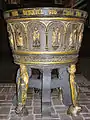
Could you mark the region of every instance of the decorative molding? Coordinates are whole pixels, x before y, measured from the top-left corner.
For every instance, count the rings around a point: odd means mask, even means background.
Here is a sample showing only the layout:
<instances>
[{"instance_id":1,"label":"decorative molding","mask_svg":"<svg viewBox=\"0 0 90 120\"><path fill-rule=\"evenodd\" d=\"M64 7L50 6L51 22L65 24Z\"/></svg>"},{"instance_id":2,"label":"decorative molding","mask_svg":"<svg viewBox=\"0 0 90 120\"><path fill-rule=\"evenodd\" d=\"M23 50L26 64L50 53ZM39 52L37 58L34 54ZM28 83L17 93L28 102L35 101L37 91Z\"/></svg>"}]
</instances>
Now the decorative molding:
<instances>
[{"instance_id":1,"label":"decorative molding","mask_svg":"<svg viewBox=\"0 0 90 120\"><path fill-rule=\"evenodd\" d=\"M14 18L19 19L16 17L24 18L22 17L26 18L29 17L30 18L35 17L36 18L41 17L39 18L46 17L59 17L59 18L64 16L65 17L72 17L76 18L74 17L81 19L79 18L85 19L83 18L87 18L87 13L84 11L75 9L65 8L26 8L22 9L18 9L6 11L4 14L5 19L10 19L8 18L12 19L16 19Z\"/></svg>"},{"instance_id":2,"label":"decorative molding","mask_svg":"<svg viewBox=\"0 0 90 120\"><path fill-rule=\"evenodd\" d=\"M24 11L26 16L23 16L21 12L21 16L19 19L20 11L18 10L13 10L6 13L13 13L10 18L8 17L7 23L8 29L9 27L8 31L10 34L9 38L11 43L11 45L13 52L14 59L15 63L36 64L61 64L70 62L77 61L78 55L79 50L81 45L83 33L85 16L82 19L81 16L82 11L75 10L69 9L62 9L54 8L56 9L48 8L35 8L37 9L30 8L32 9L21 9L21 11ZM32 12L34 16L37 12L37 17L33 18L30 17ZM56 13L57 15L62 14L63 16L61 17L55 17ZM66 16L71 15L73 16L69 18ZM43 12L45 12L44 16L43 18L42 16ZM76 19L76 14L77 12L78 17ZM54 13L53 17L52 17L51 13ZM75 14L74 16L73 15L73 12L75 12ZM46 15L45 15L48 11L49 13ZM82 12L85 14L86 16L86 12ZM61 12L61 9L63 13L58 13ZM50 14L50 15L48 18L47 16ZM12 41L13 39L13 43L12 45ZM14 19L11 18L15 17L14 18ZM30 18L27 17L29 16ZM45 11L46 9L46 13ZM38 16L39 14L39 18Z\"/></svg>"}]
</instances>

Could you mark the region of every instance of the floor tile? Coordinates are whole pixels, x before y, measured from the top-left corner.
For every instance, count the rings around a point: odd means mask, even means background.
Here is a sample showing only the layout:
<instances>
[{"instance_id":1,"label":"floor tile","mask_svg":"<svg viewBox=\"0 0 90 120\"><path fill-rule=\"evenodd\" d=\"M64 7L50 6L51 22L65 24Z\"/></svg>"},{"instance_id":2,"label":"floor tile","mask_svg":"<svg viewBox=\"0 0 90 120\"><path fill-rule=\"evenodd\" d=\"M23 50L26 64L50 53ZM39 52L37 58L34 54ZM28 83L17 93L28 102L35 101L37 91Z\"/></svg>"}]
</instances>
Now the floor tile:
<instances>
[{"instance_id":1,"label":"floor tile","mask_svg":"<svg viewBox=\"0 0 90 120\"><path fill-rule=\"evenodd\" d=\"M0 107L0 114L9 114L10 108L11 107Z\"/></svg>"},{"instance_id":2,"label":"floor tile","mask_svg":"<svg viewBox=\"0 0 90 120\"><path fill-rule=\"evenodd\" d=\"M28 92L26 106L28 110L29 114L27 117L19 117L19 116L15 114L15 106L12 105L12 101L14 94L15 96L16 89L15 84L10 84L8 83L4 84L0 84L0 92L1 90L0 97L0 120L31 120L90 120L90 82L83 78L85 77L78 76L81 77L77 81L80 86L80 98L79 102L82 108L82 111L80 115L76 117L72 117L66 114L67 112L68 107L66 107L66 106L62 104L62 102L58 96L58 92L57 89L55 89L52 91L51 102L51 117L49 116L42 118L41 115L41 104L40 93L39 91L35 93L34 89L30 89L29 87ZM9 118L11 119L8 119Z\"/></svg>"}]
</instances>

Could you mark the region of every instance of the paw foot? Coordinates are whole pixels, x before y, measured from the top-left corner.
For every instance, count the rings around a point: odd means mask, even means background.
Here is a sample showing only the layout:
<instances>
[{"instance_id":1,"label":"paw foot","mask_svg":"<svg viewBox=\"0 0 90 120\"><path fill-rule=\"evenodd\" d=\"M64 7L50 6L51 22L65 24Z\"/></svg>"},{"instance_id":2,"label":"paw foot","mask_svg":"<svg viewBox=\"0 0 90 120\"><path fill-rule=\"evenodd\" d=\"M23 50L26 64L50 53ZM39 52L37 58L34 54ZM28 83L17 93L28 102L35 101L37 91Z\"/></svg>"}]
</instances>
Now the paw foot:
<instances>
[{"instance_id":1,"label":"paw foot","mask_svg":"<svg viewBox=\"0 0 90 120\"><path fill-rule=\"evenodd\" d=\"M80 111L81 111L81 107L77 106L75 106L71 105L68 109L67 114L72 115L70 116L75 116L79 115Z\"/></svg>"},{"instance_id":2,"label":"paw foot","mask_svg":"<svg viewBox=\"0 0 90 120\"><path fill-rule=\"evenodd\" d=\"M27 116L28 115L28 111L26 107L21 105L18 105L15 109L16 114L18 114L20 116Z\"/></svg>"}]
</instances>

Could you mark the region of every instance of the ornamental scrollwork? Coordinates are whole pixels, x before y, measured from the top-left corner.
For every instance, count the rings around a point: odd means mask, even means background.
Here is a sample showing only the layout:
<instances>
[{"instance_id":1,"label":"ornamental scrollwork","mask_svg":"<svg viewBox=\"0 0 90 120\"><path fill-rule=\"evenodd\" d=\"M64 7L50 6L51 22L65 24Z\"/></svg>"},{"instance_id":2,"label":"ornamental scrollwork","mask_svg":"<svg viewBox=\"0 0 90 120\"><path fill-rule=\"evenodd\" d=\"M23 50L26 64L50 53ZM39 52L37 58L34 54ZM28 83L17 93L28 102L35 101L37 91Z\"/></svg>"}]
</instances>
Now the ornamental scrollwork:
<instances>
[{"instance_id":1,"label":"ornamental scrollwork","mask_svg":"<svg viewBox=\"0 0 90 120\"><path fill-rule=\"evenodd\" d=\"M67 55L63 56L58 56L60 55L56 56L51 56L47 55L46 54L44 58L42 55L30 55L26 56L14 55L14 60L19 62L20 61L25 63L28 62L28 63L31 62L41 62L45 63L46 62L57 62L58 61L59 62L68 60L72 60L72 61L78 57L78 55L71 55L65 56ZM47 56L47 60L46 58Z\"/></svg>"}]
</instances>

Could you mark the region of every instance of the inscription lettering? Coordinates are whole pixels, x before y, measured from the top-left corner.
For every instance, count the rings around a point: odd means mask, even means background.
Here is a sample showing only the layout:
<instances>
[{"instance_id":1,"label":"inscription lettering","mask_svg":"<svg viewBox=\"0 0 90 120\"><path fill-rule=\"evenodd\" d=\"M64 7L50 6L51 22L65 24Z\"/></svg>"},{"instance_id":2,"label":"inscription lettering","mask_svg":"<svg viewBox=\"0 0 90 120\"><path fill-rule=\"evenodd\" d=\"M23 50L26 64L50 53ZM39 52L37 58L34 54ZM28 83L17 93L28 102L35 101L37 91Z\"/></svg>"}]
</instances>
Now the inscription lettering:
<instances>
[{"instance_id":1,"label":"inscription lettering","mask_svg":"<svg viewBox=\"0 0 90 120\"><path fill-rule=\"evenodd\" d=\"M77 11L76 14L77 17L81 17L81 12Z\"/></svg>"},{"instance_id":2,"label":"inscription lettering","mask_svg":"<svg viewBox=\"0 0 90 120\"><path fill-rule=\"evenodd\" d=\"M58 14L56 9L44 10L39 8L37 9L21 9L22 13L22 14L27 16L27 15L31 16L29 15L40 15L45 14L50 15L54 15ZM82 15L83 14L79 11L75 11L67 9L63 10L63 13L60 14L63 15L68 16L72 16L81 17ZM19 11L17 10L15 10L11 12L12 16L19 16ZM87 17L85 15L87 14L83 15L83 17Z\"/></svg>"},{"instance_id":3,"label":"inscription lettering","mask_svg":"<svg viewBox=\"0 0 90 120\"><path fill-rule=\"evenodd\" d=\"M12 16L18 16L18 11L12 11Z\"/></svg>"},{"instance_id":4,"label":"inscription lettering","mask_svg":"<svg viewBox=\"0 0 90 120\"><path fill-rule=\"evenodd\" d=\"M38 15L43 14L43 11L40 9L32 9L30 10L23 10L23 15Z\"/></svg>"},{"instance_id":5,"label":"inscription lettering","mask_svg":"<svg viewBox=\"0 0 90 120\"><path fill-rule=\"evenodd\" d=\"M52 9L53 10L49 10L48 13L50 15L56 15L57 13L57 11Z\"/></svg>"},{"instance_id":6,"label":"inscription lettering","mask_svg":"<svg viewBox=\"0 0 90 120\"><path fill-rule=\"evenodd\" d=\"M74 15L73 11L68 10L64 10L63 13L63 15L70 16L68 15L73 16Z\"/></svg>"}]
</instances>

